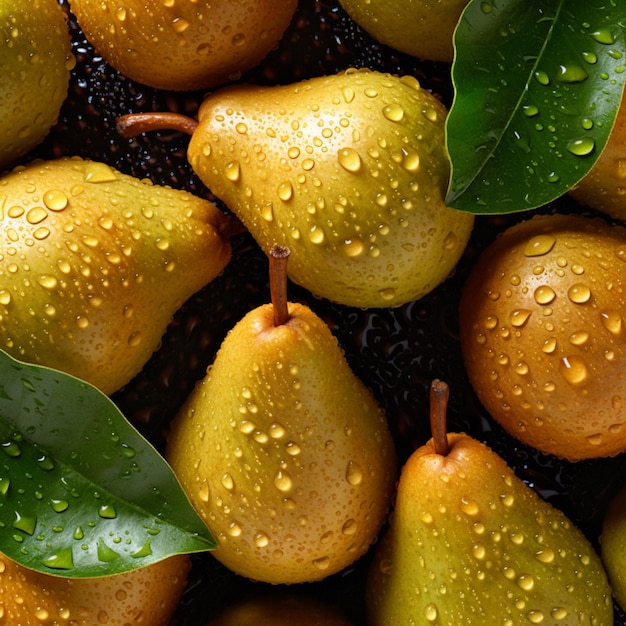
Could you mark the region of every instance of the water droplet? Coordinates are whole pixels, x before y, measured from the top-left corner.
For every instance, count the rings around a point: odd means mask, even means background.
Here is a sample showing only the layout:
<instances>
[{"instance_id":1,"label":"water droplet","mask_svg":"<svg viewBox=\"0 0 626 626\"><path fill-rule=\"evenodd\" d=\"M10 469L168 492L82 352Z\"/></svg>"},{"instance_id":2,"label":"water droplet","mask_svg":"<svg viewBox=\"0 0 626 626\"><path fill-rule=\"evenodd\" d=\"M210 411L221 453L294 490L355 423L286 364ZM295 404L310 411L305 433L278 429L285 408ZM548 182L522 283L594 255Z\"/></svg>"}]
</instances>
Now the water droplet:
<instances>
[{"instance_id":1,"label":"water droplet","mask_svg":"<svg viewBox=\"0 0 626 626\"><path fill-rule=\"evenodd\" d=\"M352 173L356 173L361 169L362 163L360 155L352 148L344 148L338 151L338 162L344 169Z\"/></svg>"},{"instance_id":2,"label":"water droplet","mask_svg":"<svg viewBox=\"0 0 626 626\"><path fill-rule=\"evenodd\" d=\"M92 183L100 183L113 182L117 180L117 173L109 166L100 162L93 161L86 164L84 172L84 181Z\"/></svg>"},{"instance_id":3,"label":"water droplet","mask_svg":"<svg viewBox=\"0 0 626 626\"><path fill-rule=\"evenodd\" d=\"M591 297L591 291L588 286L583 284L578 283L571 286L568 290L568 296L572 302L579 304L588 302Z\"/></svg>"},{"instance_id":4,"label":"water droplet","mask_svg":"<svg viewBox=\"0 0 626 626\"><path fill-rule=\"evenodd\" d=\"M111 562L115 560L121 556L106 544L103 538L99 538L97 544L97 558L102 562Z\"/></svg>"},{"instance_id":5,"label":"water droplet","mask_svg":"<svg viewBox=\"0 0 626 626\"><path fill-rule=\"evenodd\" d=\"M601 320L604 327L610 332L615 335L621 334L623 325L623 319L619 311L605 311L601 313Z\"/></svg>"},{"instance_id":6,"label":"water droplet","mask_svg":"<svg viewBox=\"0 0 626 626\"><path fill-rule=\"evenodd\" d=\"M68 206L69 200L67 196L63 191L59 190L50 190L44 194L43 201L45 205L49 210L56 211L62 211Z\"/></svg>"},{"instance_id":7,"label":"water droplet","mask_svg":"<svg viewBox=\"0 0 626 626\"><path fill-rule=\"evenodd\" d=\"M537 288L534 292L534 298L537 303L541 305L545 305L551 303L555 299L556 295L554 291L551 287L543 285Z\"/></svg>"},{"instance_id":8,"label":"water droplet","mask_svg":"<svg viewBox=\"0 0 626 626\"><path fill-rule=\"evenodd\" d=\"M538 624L542 623L544 619L544 615L542 611L538 610L532 610L528 612L527 616L530 623L534 624Z\"/></svg>"},{"instance_id":9,"label":"water droplet","mask_svg":"<svg viewBox=\"0 0 626 626\"><path fill-rule=\"evenodd\" d=\"M114 519L117 517L117 513L115 509L112 505L103 505L99 507L98 512L99 517L106 519Z\"/></svg>"},{"instance_id":10,"label":"water droplet","mask_svg":"<svg viewBox=\"0 0 626 626\"><path fill-rule=\"evenodd\" d=\"M27 221L32 225L38 224L47 218L48 214L47 210L42 207L35 207L30 209L26 215Z\"/></svg>"},{"instance_id":11,"label":"water droplet","mask_svg":"<svg viewBox=\"0 0 626 626\"><path fill-rule=\"evenodd\" d=\"M69 508L69 502L65 500L61 499L52 499L50 503L53 510L58 513L61 513L65 511Z\"/></svg>"},{"instance_id":12,"label":"water droplet","mask_svg":"<svg viewBox=\"0 0 626 626\"><path fill-rule=\"evenodd\" d=\"M344 241L343 249L346 256L351 257L355 257L361 255L364 251L365 247L362 241L357 238L349 239Z\"/></svg>"},{"instance_id":13,"label":"water droplet","mask_svg":"<svg viewBox=\"0 0 626 626\"><path fill-rule=\"evenodd\" d=\"M16 511L14 513L15 518L12 523L12 527L18 530L20 530L29 535L33 535L36 527L37 521L36 517L31 515L23 515Z\"/></svg>"},{"instance_id":14,"label":"water droplet","mask_svg":"<svg viewBox=\"0 0 626 626\"><path fill-rule=\"evenodd\" d=\"M597 55L593 52L586 51L582 53L582 56L585 61L590 64L596 64L598 59L597 60Z\"/></svg>"},{"instance_id":15,"label":"water droplet","mask_svg":"<svg viewBox=\"0 0 626 626\"><path fill-rule=\"evenodd\" d=\"M151 540L152 539L148 538L140 549L131 554L131 558L141 558L149 556L153 553L151 546Z\"/></svg>"},{"instance_id":16,"label":"water droplet","mask_svg":"<svg viewBox=\"0 0 626 626\"><path fill-rule=\"evenodd\" d=\"M227 164L225 168L224 173L225 177L232 182L236 183L240 180L241 172L240 165L238 161L232 161Z\"/></svg>"},{"instance_id":17,"label":"water droplet","mask_svg":"<svg viewBox=\"0 0 626 626\"><path fill-rule=\"evenodd\" d=\"M474 500L470 500L462 499L461 502L461 509L465 514L471 516L477 516L480 510L478 504Z\"/></svg>"},{"instance_id":18,"label":"water droplet","mask_svg":"<svg viewBox=\"0 0 626 626\"><path fill-rule=\"evenodd\" d=\"M574 83L583 82L588 76L587 72L578 64L571 64L567 65L560 65L557 74L557 79L559 82Z\"/></svg>"},{"instance_id":19,"label":"water droplet","mask_svg":"<svg viewBox=\"0 0 626 626\"><path fill-rule=\"evenodd\" d=\"M313 564L315 568L322 571L327 569L330 565L330 558L326 556L319 558L313 560Z\"/></svg>"},{"instance_id":20,"label":"water droplet","mask_svg":"<svg viewBox=\"0 0 626 626\"><path fill-rule=\"evenodd\" d=\"M528 257L541 256L550 252L554 246L556 242L555 238L550 235L539 235L532 238L527 244L523 252L524 255Z\"/></svg>"},{"instance_id":21,"label":"water droplet","mask_svg":"<svg viewBox=\"0 0 626 626\"><path fill-rule=\"evenodd\" d=\"M289 492L293 487L293 482L291 476L286 472L282 470L278 470L274 478L274 484L277 489L283 492Z\"/></svg>"},{"instance_id":22,"label":"water droplet","mask_svg":"<svg viewBox=\"0 0 626 626\"><path fill-rule=\"evenodd\" d=\"M581 346L588 342L590 336L588 332L582 331L578 331L573 333L569 335L569 340L572 345Z\"/></svg>"},{"instance_id":23,"label":"water droplet","mask_svg":"<svg viewBox=\"0 0 626 626\"><path fill-rule=\"evenodd\" d=\"M392 104L390 105L386 105L383 109L383 115L389 120L395 122L401 122L404 118L405 114L404 109L400 106L396 104Z\"/></svg>"},{"instance_id":24,"label":"water droplet","mask_svg":"<svg viewBox=\"0 0 626 626\"><path fill-rule=\"evenodd\" d=\"M351 485L356 486L362 483L363 477L363 473L359 465L353 461L349 461L346 470L346 479Z\"/></svg>"},{"instance_id":25,"label":"water droplet","mask_svg":"<svg viewBox=\"0 0 626 626\"><path fill-rule=\"evenodd\" d=\"M414 173L418 171L420 166L420 157L418 153L414 151L403 148L402 153L403 153L402 166L405 170L409 172Z\"/></svg>"},{"instance_id":26,"label":"water droplet","mask_svg":"<svg viewBox=\"0 0 626 626\"><path fill-rule=\"evenodd\" d=\"M535 554L535 558L539 561L543 563L549 564L554 562L555 558L555 554L553 550L548 548L538 550Z\"/></svg>"},{"instance_id":27,"label":"water droplet","mask_svg":"<svg viewBox=\"0 0 626 626\"><path fill-rule=\"evenodd\" d=\"M284 202L288 202L292 198L293 194L293 188L291 182L287 181L280 184L277 189L277 194L280 199Z\"/></svg>"},{"instance_id":28,"label":"water droplet","mask_svg":"<svg viewBox=\"0 0 626 626\"><path fill-rule=\"evenodd\" d=\"M588 374L587 368L582 358L577 355L571 355L573 356L563 357L561 361L561 373L567 382L572 385L578 385L583 383L587 380Z\"/></svg>"},{"instance_id":29,"label":"water droplet","mask_svg":"<svg viewBox=\"0 0 626 626\"><path fill-rule=\"evenodd\" d=\"M530 310L524 309L517 309L512 311L509 317L509 320L512 326L519 328L526 324L532 313Z\"/></svg>"},{"instance_id":30,"label":"water droplet","mask_svg":"<svg viewBox=\"0 0 626 626\"><path fill-rule=\"evenodd\" d=\"M602 44L609 45L613 44L615 41L613 34L607 29L601 29L591 33L591 37L597 42Z\"/></svg>"},{"instance_id":31,"label":"water droplet","mask_svg":"<svg viewBox=\"0 0 626 626\"><path fill-rule=\"evenodd\" d=\"M230 491L234 489L235 485L233 477L228 473L225 473L222 477L220 482L224 488Z\"/></svg>"},{"instance_id":32,"label":"water droplet","mask_svg":"<svg viewBox=\"0 0 626 626\"><path fill-rule=\"evenodd\" d=\"M546 86L550 84L550 79L548 75L545 71L536 71L534 75L535 78L541 85Z\"/></svg>"},{"instance_id":33,"label":"water droplet","mask_svg":"<svg viewBox=\"0 0 626 626\"><path fill-rule=\"evenodd\" d=\"M73 534L73 538L76 540L82 540L84 537L84 532L82 528L83 527L77 526L74 531Z\"/></svg>"},{"instance_id":34,"label":"water droplet","mask_svg":"<svg viewBox=\"0 0 626 626\"><path fill-rule=\"evenodd\" d=\"M595 140L588 137L571 140L567 145L567 150L571 153L577 156L587 156L593 152L595 148Z\"/></svg>"},{"instance_id":35,"label":"water droplet","mask_svg":"<svg viewBox=\"0 0 626 626\"><path fill-rule=\"evenodd\" d=\"M73 551L71 547L69 547L57 551L41 561L46 566L52 569L66 570L70 570L74 568Z\"/></svg>"},{"instance_id":36,"label":"water droplet","mask_svg":"<svg viewBox=\"0 0 626 626\"><path fill-rule=\"evenodd\" d=\"M537 106L533 105L525 105L521 108L523 112L526 117L533 117L539 114L539 110Z\"/></svg>"},{"instance_id":37,"label":"water droplet","mask_svg":"<svg viewBox=\"0 0 626 626\"><path fill-rule=\"evenodd\" d=\"M433 623L437 621L438 617L438 611L437 607L434 603L430 603L424 607L424 616L428 622L432 622Z\"/></svg>"},{"instance_id":38,"label":"water droplet","mask_svg":"<svg viewBox=\"0 0 626 626\"><path fill-rule=\"evenodd\" d=\"M530 591L534 588L535 584L534 578L529 574L523 574L517 579L517 583L520 588L526 591Z\"/></svg>"}]
</instances>

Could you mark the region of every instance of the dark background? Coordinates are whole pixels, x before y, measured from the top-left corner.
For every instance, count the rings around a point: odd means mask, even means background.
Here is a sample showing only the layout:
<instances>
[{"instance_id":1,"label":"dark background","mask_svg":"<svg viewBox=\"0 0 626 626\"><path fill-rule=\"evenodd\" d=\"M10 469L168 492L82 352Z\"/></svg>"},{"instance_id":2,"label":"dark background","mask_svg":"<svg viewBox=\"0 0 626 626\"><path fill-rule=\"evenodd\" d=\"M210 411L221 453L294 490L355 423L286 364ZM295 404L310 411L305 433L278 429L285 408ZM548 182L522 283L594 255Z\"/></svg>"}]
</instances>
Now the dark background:
<instances>
[{"instance_id":1,"label":"dark background","mask_svg":"<svg viewBox=\"0 0 626 626\"><path fill-rule=\"evenodd\" d=\"M479 252L502 230L523 216L478 217L472 239L453 276L425 298L396 309L357 310L316 299L295 285L290 285L289 298L307 303L326 321L339 340L355 373L369 386L385 410L402 460L428 439L428 387L433 378L445 379L450 384L449 431L464 430L486 443L511 465L519 477L554 505L562 509L597 547L601 521L608 500L624 482L625 457L570 463L541 454L514 441L484 412L468 383L462 363L457 332L458 304L461 287ZM108 163L125 173L211 197L186 162L187 137L171 132L154 133L131 140L121 139L115 129L115 118L129 112L168 110L194 115L203 98L202 92L160 92L129 81L106 64L85 40L65 0L59 2L68 12L77 66L73 72L69 93L58 123L44 143L22 160L76 155ZM249 310L269 300L266 258L246 233L234 239L234 256L223 275L189 300L176 315L158 351L139 376L113 397L122 411L161 450L166 426L213 358L226 332ZM422 62L375 43L343 13L336 0L300 0L298 11L279 47L258 67L244 76L245 81L261 84L286 83L334 72L353 66L413 75L447 105L452 101L448 65ZM223 569L210 554L194 555L189 584L171 626L203 626L224 606L251 593L278 594L281 590L240 578ZM290 587L289 592L323 599L325 603L337 604L357 626L363 624L364 579L370 555L365 556L352 567L319 583ZM586 212L567 197L542 210ZM616 606L616 625L626 626L626 618Z\"/></svg>"}]
</instances>

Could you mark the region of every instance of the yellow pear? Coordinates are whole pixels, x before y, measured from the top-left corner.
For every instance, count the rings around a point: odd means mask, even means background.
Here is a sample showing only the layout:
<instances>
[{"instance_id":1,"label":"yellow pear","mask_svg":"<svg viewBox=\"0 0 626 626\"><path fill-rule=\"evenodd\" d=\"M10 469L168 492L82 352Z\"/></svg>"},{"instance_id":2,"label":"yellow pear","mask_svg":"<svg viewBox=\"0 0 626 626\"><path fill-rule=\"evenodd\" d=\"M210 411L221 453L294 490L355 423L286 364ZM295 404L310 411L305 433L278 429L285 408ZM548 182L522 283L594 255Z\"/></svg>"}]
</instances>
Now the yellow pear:
<instances>
[{"instance_id":1,"label":"yellow pear","mask_svg":"<svg viewBox=\"0 0 626 626\"><path fill-rule=\"evenodd\" d=\"M290 248L289 277L316 295L352 307L395 307L420 298L444 281L452 272L466 247L475 216L447 207L444 201L450 169L444 138L446 108L412 76L401 77L375 71L351 70L283 86L263 87L240 85L219 90L205 98L195 121L178 114L131 114L120 119L117 127L127 136L168 124L191 134L187 157L201 180L237 215L267 254L275 243Z\"/></svg>"},{"instance_id":2,"label":"yellow pear","mask_svg":"<svg viewBox=\"0 0 626 626\"><path fill-rule=\"evenodd\" d=\"M122 3L97 0L72 0L72 9L87 37L101 55L116 69L133 80L156 88L176 91L204 89L239 78L243 72L257 65L281 39L291 20L297 5L297 0L246 0L210 2L184 1L163 1L146 3L142 0L127 0Z\"/></svg>"},{"instance_id":3,"label":"yellow pear","mask_svg":"<svg viewBox=\"0 0 626 626\"><path fill-rule=\"evenodd\" d=\"M57 0L3 0L0 4L0 71L2 76L0 94L0 172L41 142L56 122L67 93L71 69L76 65L71 50L70 36L65 19L65 15Z\"/></svg>"},{"instance_id":4,"label":"yellow pear","mask_svg":"<svg viewBox=\"0 0 626 626\"><path fill-rule=\"evenodd\" d=\"M145 624L151 626L165 626L169 623L186 585L190 564L189 555L177 555L144 567L115 575L91 578L70 578L51 575L26 568L0 554L0 624L8 626L93 626L103 624L110 626L128 626L132 624Z\"/></svg>"},{"instance_id":5,"label":"yellow pear","mask_svg":"<svg viewBox=\"0 0 626 626\"><path fill-rule=\"evenodd\" d=\"M395 505L388 530L377 546L370 568L366 596L369 626L389 626L410 624L455 626L459 625L592 624L610 626L613 622L611 591L600 558L582 532L560 511L547 502L517 477L505 461L484 444L463 433L445 433L446 384L436 380L433 384L433 438L413 452L401 471Z\"/></svg>"},{"instance_id":6,"label":"yellow pear","mask_svg":"<svg viewBox=\"0 0 626 626\"><path fill-rule=\"evenodd\" d=\"M0 347L18 359L59 369L89 382L108 395L126 384L142 367L156 349L171 318L183 302L221 272L232 255L227 230L229 220L210 202L183 191L151 184L123 174L102 163L73 158L33 162L0 178Z\"/></svg>"},{"instance_id":7,"label":"yellow pear","mask_svg":"<svg viewBox=\"0 0 626 626\"><path fill-rule=\"evenodd\" d=\"M600 539L601 549L601 557L609 578L614 597L622 608L626 611L626 568L624 564L626 553L626 486L620 489L617 494L613 496L604 515L602 522L602 531Z\"/></svg>"},{"instance_id":8,"label":"yellow pear","mask_svg":"<svg viewBox=\"0 0 626 626\"><path fill-rule=\"evenodd\" d=\"M235 325L225 339L211 367L174 420L165 455L191 501L219 543L212 555L233 571L248 578L271 583L297 583L322 579L347 567L367 551L384 522L396 476L396 456L387 422L373 395L351 371L336 340L325 323L305 305L287 302L283 260L273 249L272 260L272 303L254 309Z\"/></svg>"}]
</instances>

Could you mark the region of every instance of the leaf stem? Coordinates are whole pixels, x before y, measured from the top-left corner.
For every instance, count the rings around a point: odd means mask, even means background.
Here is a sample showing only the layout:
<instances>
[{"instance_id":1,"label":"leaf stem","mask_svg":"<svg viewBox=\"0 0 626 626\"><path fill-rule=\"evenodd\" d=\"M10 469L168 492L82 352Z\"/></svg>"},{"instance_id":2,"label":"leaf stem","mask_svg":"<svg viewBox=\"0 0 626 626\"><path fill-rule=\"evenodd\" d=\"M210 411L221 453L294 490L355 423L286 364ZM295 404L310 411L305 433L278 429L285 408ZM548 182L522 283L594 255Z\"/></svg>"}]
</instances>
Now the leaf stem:
<instances>
[{"instance_id":1,"label":"leaf stem","mask_svg":"<svg viewBox=\"0 0 626 626\"><path fill-rule=\"evenodd\" d=\"M447 456L450 449L447 435L446 420L449 395L449 387L447 383L438 379L434 379L431 384L430 391L430 423L434 446L436 453L442 456Z\"/></svg>"},{"instance_id":2,"label":"leaf stem","mask_svg":"<svg viewBox=\"0 0 626 626\"><path fill-rule=\"evenodd\" d=\"M287 294L287 266L290 253L289 248L283 246L275 245L270 250L269 258L270 264L269 268L271 301L274 309L274 325L279 326L285 324L289 318Z\"/></svg>"},{"instance_id":3,"label":"leaf stem","mask_svg":"<svg viewBox=\"0 0 626 626\"><path fill-rule=\"evenodd\" d=\"M191 136L198 126L198 121L191 117L181 114L170 112L152 112L150 113L139 113L129 114L122 116L117 119L116 126L118 133L125 138L131 138L145 132L164 130L172 130L184 133Z\"/></svg>"}]
</instances>

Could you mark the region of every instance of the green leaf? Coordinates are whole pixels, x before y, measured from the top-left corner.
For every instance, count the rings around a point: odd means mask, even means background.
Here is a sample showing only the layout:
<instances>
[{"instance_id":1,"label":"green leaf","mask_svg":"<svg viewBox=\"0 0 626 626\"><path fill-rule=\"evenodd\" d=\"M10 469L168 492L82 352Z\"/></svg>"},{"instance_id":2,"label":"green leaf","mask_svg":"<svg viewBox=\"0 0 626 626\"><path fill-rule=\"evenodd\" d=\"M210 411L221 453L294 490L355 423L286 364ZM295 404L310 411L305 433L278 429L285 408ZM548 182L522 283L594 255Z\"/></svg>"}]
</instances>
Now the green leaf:
<instances>
[{"instance_id":1,"label":"green leaf","mask_svg":"<svg viewBox=\"0 0 626 626\"><path fill-rule=\"evenodd\" d=\"M624 88L626 57L624 0L471 0L460 18L455 34L455 58L451 72L455 94L447 122L447 144L452 166L447 202L452 207L474 213L510 213L540 207L561 196L583 178L598 158L613 126Z\"/></svg>"},{"instance_id":2,"label":"green leaf","mask_svg":"<svg viewBox=\"0 0 626 626\"><path fill-rule=\"evenodd\" d=\"M168 464L123 416L109 398L94 387L69 375L47 368L25 364L0 351L0 546L3 553L27 567L48 573L71 577L88 577L114 574L144 566L175 554L205 551L217 547L214 539L189 502Z\"/></svg>"}]
</instances>

